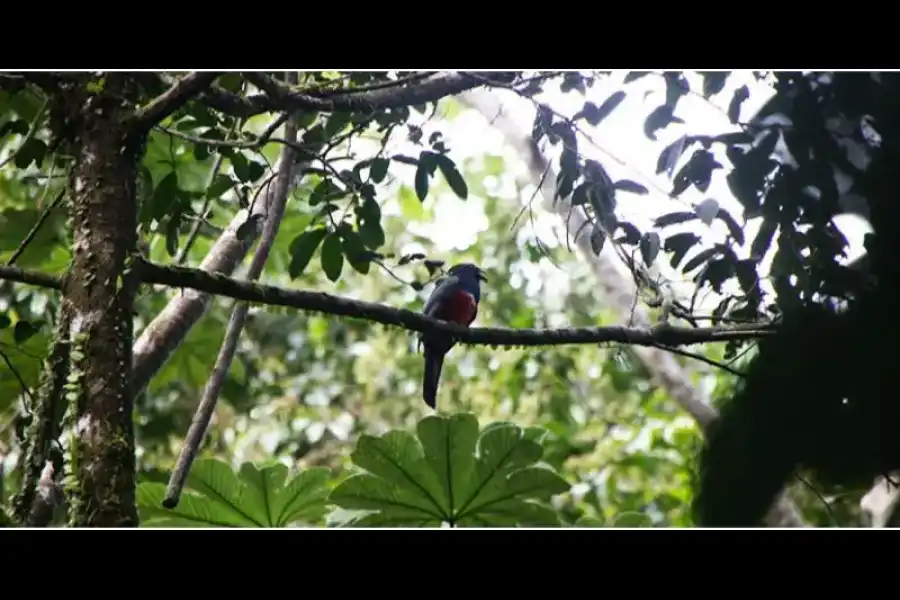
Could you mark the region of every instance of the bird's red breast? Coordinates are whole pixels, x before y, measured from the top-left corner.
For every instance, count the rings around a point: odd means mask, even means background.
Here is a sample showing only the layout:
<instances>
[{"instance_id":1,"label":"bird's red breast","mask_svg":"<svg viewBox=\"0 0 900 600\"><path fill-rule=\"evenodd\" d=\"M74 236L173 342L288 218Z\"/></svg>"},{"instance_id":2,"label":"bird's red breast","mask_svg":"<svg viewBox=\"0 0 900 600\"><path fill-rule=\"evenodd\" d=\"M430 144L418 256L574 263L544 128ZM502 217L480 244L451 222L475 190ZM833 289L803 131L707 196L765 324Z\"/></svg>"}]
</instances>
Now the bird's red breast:
<instances>
[{"instance_id":1,"label":"bird's red breast","mask_svg":"<svg viewBox=\"0 0 900 600\"><path fill-rule=\"evenodd\" d=\"M434 316L440 319L462 325L469 325L475 318L477 314L477 304L474 297L469 293L463 290L458 290L443 303L440 308Z\"/></svg>"}]
</instances>

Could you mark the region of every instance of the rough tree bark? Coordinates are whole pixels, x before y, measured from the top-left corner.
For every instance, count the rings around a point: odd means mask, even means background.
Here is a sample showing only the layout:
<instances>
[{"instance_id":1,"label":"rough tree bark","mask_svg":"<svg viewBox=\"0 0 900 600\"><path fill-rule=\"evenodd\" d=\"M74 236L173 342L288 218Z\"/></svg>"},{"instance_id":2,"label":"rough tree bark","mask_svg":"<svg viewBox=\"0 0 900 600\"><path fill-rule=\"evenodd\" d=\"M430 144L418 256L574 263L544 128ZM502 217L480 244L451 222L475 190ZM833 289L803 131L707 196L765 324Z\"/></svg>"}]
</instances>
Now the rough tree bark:
<instances>
[{"instance_id":1,"label":"rough tree bark","mask_svg":"<svg viewBox=\"0 0 900 600\"><path fill-rule=\"evenodd\" d=\"M59 98L70 135L65 140L76 160L68 182L74 240L74 259L63 290L64 302L70 306L70 368L67 387L75 436L68 450L67 470L72 474L67 489L72 526L135 526L138 521L135 506L135 454L132 415L132 316L137 280L129 271L129 258L136 245L137 214L135 185L146 136L128 121L132 116L126 99L130 94L128 74L108 73L100 90L91 92L89 86L77 84L61 90Z\"/></svg>"},{"instance_id":2,"label":"rough tree bark","mask_svg":"<svg viewBox=\"0 0 900 600\"><path fill-rule=\"evenodd\" d=\"M494 92L483 90L472 90L460 95L459 99L466 105L477 111L494 127L503 134L506 141L526 162L535 185L540 187L544 208L559 215L570 232L580 232L575 241L581 255L594 273L602 301L619 315L622 323L631 319L637 326L651 326L651 319L642 306L633 302L637 290L633 281L625 277L605 253L594 254L590 242L591 226L583 214L572 210L567 201L554 201L556 174L534 145L529 131L503 111L503 105ZM704 431L717 419L717 411L708 404L692 383L689 375L670 352L651 347L636 346L631 349L650 374L655 384L665 389L682 408L689 413ZM769 516L769 524L779 527L801 527L805 525L796 507L785 497L781 497Z\"/></svg>"}]
</instances>

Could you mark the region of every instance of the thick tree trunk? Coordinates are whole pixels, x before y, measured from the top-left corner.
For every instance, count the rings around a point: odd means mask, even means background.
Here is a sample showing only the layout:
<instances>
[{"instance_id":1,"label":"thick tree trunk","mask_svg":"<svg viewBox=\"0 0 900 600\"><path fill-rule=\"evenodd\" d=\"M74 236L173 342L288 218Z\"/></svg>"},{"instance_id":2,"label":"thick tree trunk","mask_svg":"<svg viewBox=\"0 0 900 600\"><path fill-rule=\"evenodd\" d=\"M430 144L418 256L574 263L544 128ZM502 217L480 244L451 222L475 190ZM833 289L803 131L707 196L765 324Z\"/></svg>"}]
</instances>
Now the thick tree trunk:
<instances>
[{"instance_id":1,"label":"thick tree trunk","mask_svg":"<svg viewBox=\"0 0 900 600\"><path fill-rule=\"evenodd\" d=\"M70 523L75 526L137 526L138 518L135 503L135 463L132 374L132 313L137 281L129 271L129 258L136 244L137 214L135 184L145 136L131 132L128 121L126 75L107 74L100 91L92 94L85 85L64 93L66 118L72 135L69 139L77 160L68 180L74 236L74 260L64 288L64 297L71 310L70 343L71 349L67 399L75 405L69 407L67 424L74 428L74 436L68 449L66 498L69 504Z\"/></svg>"}]
</instances>

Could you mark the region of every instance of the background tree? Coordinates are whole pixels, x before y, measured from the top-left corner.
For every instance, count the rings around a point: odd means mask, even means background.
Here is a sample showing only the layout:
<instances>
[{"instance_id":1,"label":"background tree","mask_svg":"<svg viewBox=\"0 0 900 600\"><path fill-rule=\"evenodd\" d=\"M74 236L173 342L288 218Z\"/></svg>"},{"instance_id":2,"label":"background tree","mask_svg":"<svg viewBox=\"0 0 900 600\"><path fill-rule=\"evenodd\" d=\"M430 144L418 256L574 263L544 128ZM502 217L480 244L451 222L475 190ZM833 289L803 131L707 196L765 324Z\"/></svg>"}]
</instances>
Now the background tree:
<instances>
[{"instance_id":1,"label":"background tree","mask_svg":"<svg viewBox=\"0 0 900 600\"><path fill-rule=\"evenodd\" d=\"M780 290L746 282L766 273L766 224L753 239L722 206L701 203L645 232L621 217L621 193L658 194L650 183L609 176L606 164L583 155L584 129L601 123L646 75L555 73L318 73L289 74L11 74L2 76L2 251L9 266L2 271L0 396L9 426L3 433L6 494L16 493L12 520L35 525L66 521L75 525L137 524L171 523L281 526L289 524L691 524L693 459L702 442L694 419L714 417L697 388L728 395L735 376L686 356L651 354L691 342L771 336L752 323L709 330L703 320L773 322L768 306L789 307ZM455 350L447 361L438 404L443 417L427 419L420 398L421 361L409 332L439 326L402 309L417 311L440 264L467 259L483 265L491 281L478 323L516 329L636 324L638 329L584 329L558 333L484 332L507 350L474 344ZM767 199L780 187L751 173L790 137L766 150L766 132L782 127L757 119L729 136L685 138L664 150L660 171L673 173L673 196L709 181L718 164L734 163L730 177ZM488 144L482 131L476 148L455 132L468 113L451 96L477 86L524 101L536 116L531 147ZM435 487L419 496L372 457L388 448L408 450L391 456L434 484L434 439L455 435L454 474L490 473L489 493L514 492L514 501L498 504L489 494L460 499ZM846 495L825 505L808 488L794 486L772 517L781 524L859 523L858 496ZM678 125L677 103L690 95L716 96L728 74L652 74L664 86L665 104L646 119L649 136ZM698 271L697 288L725 288L713 308L660 285L662 256L686 272ZM818 272L814 258L838 255L828 210L814 208L815 253L781 276ZM548 207L566 216L548 228L532 204L537 166L557 171ZM782 446L783 465L752 509L727 506L747 518L761 518L798 459ZM273 296L273 288L245 286L207 272L380 303L385 309L314 294ZM724 224L727 241L704 248L691 223ZM761 80L789 98L805 78L780 74ZM517 449L524 463L488 465L491 448ZM644 346L554 345L565 340L638 342ZM210 292L283 304L249 308ZM726 110L737 124L744 94L738 87ZM634 274L630 289L610 283L615 269ZM405 512L385 510L388 488L406 504ZM183 438L199 444L221 396L197 462ZM774 245L776 256L791 239L784 221ZM720 348L699 349L706 361L722 361ZM273 491L268 506L246 489ZM567 117L560 98L581 98ZM765 201L745 215L753 228ZM608 99L590 100L593 88L608 90ZM259 239L246 273L240 265ZM603 294L591 274L605 272ZM581 250L581 260L567 247L570 236ZM165 265L196 265L200 271L169 269ZM61 288L63 294L11 281ZM662 315L667 325L644 330ZM452 240L435 232L458 228ZM754 193L736 188L740 202ZM521 494L526 479L536 494ZM40 274L65 272L63 281ZM747 481L747 498L760 497Z\"/></svg>"}]
</instances>

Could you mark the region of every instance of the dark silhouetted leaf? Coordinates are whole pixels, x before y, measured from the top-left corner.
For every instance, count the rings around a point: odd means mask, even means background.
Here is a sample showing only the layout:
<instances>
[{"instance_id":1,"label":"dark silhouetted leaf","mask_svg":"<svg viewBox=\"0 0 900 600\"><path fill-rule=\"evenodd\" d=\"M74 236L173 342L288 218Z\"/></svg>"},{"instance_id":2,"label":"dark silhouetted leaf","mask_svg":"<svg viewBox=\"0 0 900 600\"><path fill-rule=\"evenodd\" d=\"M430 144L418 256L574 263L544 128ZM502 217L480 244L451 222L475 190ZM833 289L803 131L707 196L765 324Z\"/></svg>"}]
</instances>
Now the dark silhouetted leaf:
<instances>
[{"instance_id":1,"label":"dark silhouetted leaf","mask_svg":"<svg viewBox=\"0 0 900 600\"><path fill-rule=\"evenodd\" d=\"M358 227L360 236L364 244L371 250L376 250L385 244L385 235L381 223L381 209L377 202L372 198L368 198L357 207Z\"/></svg>"},{"instance_id":2,"label":"dark silhouetted leaf","mask_svg":"<svg viewBox=\"0 0 900 600\"><path fill-rule=\"evenodd\" d=\"M24 169L28 167L34 162L39 167L44 159L47 149L47 145L41 140L36 138L32 138L27 140L17 149L14 162L19 169Z\"/></svg>"},{"instance_id":3,"label":"dark silhouetted leaf","mask_svg":"<svg viewBox=\"0 0 900 600\"><path fill-rule=\"evenodd\" d=\"M174 257L178 252L180 232L181 216L178 214L173 214L168 220L166 228L166 245L165 245L167 253L170 257Z\"/></svg>"},{"instance_id":4,"label":"dark silhouetted leaf","mask_svg":"<svg viewBox=\"0 0 900 600\"><path fill-rule=\"evenodd\" d=\"M751 244L750 257L756 260L761 260L769 250L778 226L776 222L768 219L764 219L761 224L759 229Z\"/></svg>"},{"instance_id":5,"label":"dark silhouetted leaf","mask_svg":"<svg viewBox=\"0 0 900 600\"><path fill-rule=\"evenodd\" d=\"M724 222L731 236L737 244L742 246L745 241L744 231L731 214L723 208L720 208L717 214L717 218Z\"/></svg>"},{"instance_id":6,"label":"dark silhouetted leaf","mask_svg":"<svg viewBox=\"0 0 900 600\"><path fill-rule=\"evenodd\" d=\"M639 243L642 236L640 231L634 225L629 222L619 221L616 227L623 229L624 236L615 240L618 242L623 242L630 245L635 245Z\"/></svg>"},{"instance_id":7,"label":"dark silhouetted leaf","mask_svg":"<svg viewBox=\"0 0 900 600\"><path fill-rule=\"evenodd\" d=\"M684 266L683 271L685 273L689 273L702 265L719 252L718 248L712 247L714 248L709 248L702 251L695 256Z\"/></svg>"},{"instance_id":8,"label":"dark silhouetted leaf","mask_svg":"<svg viewBox=\"0 0 900 600\"><path fill-rule=\"evenodd\" d=\"M608 97L599 107L592 102L586 102L583 109L580 114L589 123L593 126L597 125L610 115L613 110L619 106L626 96L623 91L617 91Z\"/></svg>"},{"instance_id":9,"label":"dark silhouetted leaf","mask_svg":"<svg viewBox=\"0 0 900 600\"><path fill-rule=\"evenodd\" d=\"M344 258L340 236L335 233L328 233L322 244L322 250L320 255L322 268L329 280L335 282L339 279L344 265Z\"/></svg>"},{"instance_id":10,"label":"dark silhouetted leaf","mask_svg":"<svg viewBox=\"0 0 900 600\"><path fill-rule=\"evenodd\" d=\"M176 171L172 170L160 182L154 190L151 202L150 213L151 217L159 221L170 211L173 206L177 206L180 202L180 191L178 185L178 179Z\"/></svg>"},{"instance_id":11,"label":"dark silhouetted leaf","mask_svg":"<svg viewBox=\"0 0 900 600\"><path fill-rule=\"evenodd\" d=\"M343 223L339 230L340 236L342 240L343 254L351 265L353 269L362 274L368 274L370 270L370 261L372 254L365 246L359 234L350 227L349 223Z\"/></svg>"},{"instance_id":12,"label":"dark silhouetted leaf","mask_svg":"<svg viewBox=\"0 0 900 600\"><path fill-rule=\"evenodd\" d=\"M427 196L429 189L429 173L428 168L424 163L420 163L416 169L414 181L414 188L417 196L421 202L424 202Z\"/></svg>"},{"instance_id":13,"label":"dark silhouetted leaf","mask_svg":"<svg viewBox=\"0 0 900 600\"><path fill-rule=\"evenodd\" d=\"M291 278L295 278L301 275L307 266L316 250L324 238L327 232L323 227L316 227L300 234L292 241L290 246L291 260L289 267L289 274Z\"/></svg>"},{"instance_id":14,"label":"dark silhouetted leaf","mask_svg":"<svg viewBox=\"0 0 900 600\"><path fill-rule=\"evenodd\" d=\"M592 185L588 182L583 182L573 190L570 202L574 206L579 206L587 203L589 199L589 192Z\"/></svg>"},{"instance_id":15,"label":"dark silhouetted leaf","mask_svg":"<svg viewBox=\"0 0 900 600\"><path fill-rule=\"evenodd\" d=\"M644 261L647 266L651 266L658 254L660 249L660 238L658 233L654 232L648 232L643 235L640 242L640 250Z\"/></svg>"},{"instance_id":16,"label":"dark silhouetted leaf","mask_svg":"<svg viewBox=\"0 0 900 600\"><path fill-rule=\"evenodd\" d=\"M450 187L458 197L464 200L467 199L468 191L467 185L463 177L457 168L456 164L446 155L438 154L433 157Z\"/></svg>"},{"instance_id":17,"label":"dark silhouetted leaf","mask_svg":"<svg viewBox=\"0 0 900 600\"><path fill-rule=\"evenodd\" d=\"M687 140L686 136L681 136L663 149L658 158L656 168L656 174L660 174L665 173L671 177L675 167L680 159L687 146Z\"/></svg>"},{"instance_id":18,"label":"dark silhouetted leaf","mask_svg":"<svg viewBox=\"0 0 900 600\"><path fill-rule=\"evenodd\" d=\"M592 250L596 255L600 254L605 244L607 237L605 232L602 227L594 227L592 231L591 230L590 241Z\"/></svg>"},{"instance_id":19,"label":"dark silhouetted leaf","mask_svg":"<svg viewBox=\"0 0 900 600\"><path fill-rule=\"evenodd\" d=\"M386 158L379 157L372 160L369 173L372 180L376 183L382 182L386 176L388 171L390 160Z\"/></svg>"},{"instance_id":20,"label":"dark silhouetted leaf","mask_svg":"<svg viewBox=\"0 0 900 600\"><path fill-rule=\"evenodd\" d=\"M398 154L392 156L391 160L404 164L412 166L419 166L419 159L414 157L407 156L407 155Z\"/></svg>"},{"instance_id":21,"label":"dark silhouetted leaf","mask_svg":"<svg viewBox=\"0 0 900 600\"><path fill-rule=\"evenodd\" d=\"M540 104L537 109L535 118L532 129L532 137L535 143L539 143L551 128L553 119L553 111L546 104Z\"/></svg>"},{"instance_id":22,"label":"dark silhouetted leaf","mask_svg":"<svg viewBox=\"0 0 900 600\"><path fill-rule=\"evenodd\" d=\"M207 188L206 195L208 198L213 199L221 197L222 195L233 187L234 183L229 176L222 174L217 174L210 186Z\"/></svg>"},{"instance_id":23,"label":"dark silhouetted leaf","mask_svg":"<svg viewBox=\"0 0 900 600\"><path fill-rule=\"evenodd\" d=\"M9 317L5 314L0 314L0 330L5 329L11 324L11 321Z\"/></svg>"},{"instance_id":24,"label":"dark silhouetted leaf","mask_svg":"<svg viewBox=\"0 0 900 600\"><path fill-rule=\"evenodd\" d=\"M714 220L717 216L720 208L719 202L712 198L707 198L695 206L694 210L698 217L707 225L711 225Z\"/></svg>"},{"instance_id":25,"label":"dark silhouetted leaf","mask_svg":"<svg viewBox=\"0 0 900 600\"><path fill-rule=\"evenodd\" d=\"M702 285L708 282L713 289L718 293L722 294L722 285L730 278L734 275L735 263L727 257L722 257L709 262L707 266L697 279L698 285Z\"/></svg>"},{"instance_id":26,"label":"dark silhouetted leaf","mask_svg":"<svg viewBox=\"0 0 900 600\"><path fill-rule=\"evenodd\" d=\"M13 337L16 344L22 344L40 331L28 321L24 320L19 320L15 325L13 331Z\"/></svg>"},{"instance_id":27,"label":"dark silhouetted leaf","mask_svg":"<svg viewBox=\"0 0 900 600\"><path fill-rule=\"evenodd\" d=\"M727 110L727 114L730 121L735 124L739 124L741 106L746 99L749 98L749 90L746 85L743 85L735 91L731 101L730 102Z\"/></svg>"},{"instance_id":28,"label":"dark silhouetted leaf","mask_svg":"<svg viewBox=\"0 0 900 600\"><path fill-rule=\"evenodd\" d=\"M657 141L656 132L673 123L683 123L684 121L678 117L674 116L673 112L673 108L667 105L661 105L652 111L645 120L644 127L644 132L647 137L653 141Z\"/></svg>"},{"instance_id":29,"label":"dark silhouetted leaf","mask_svg":"<svg viewBox=\"0 0 900 600\"><path fill-rule=\"evenodd\" d=\"M703 78L703 96L707 98L719 93L724 87L726 81L730 73L727 71L705 71L700 73Z\"/></svg>"},{"instance_id":30,"label":"dark silhouetted leaf","mask_svg":"<svg viewBox=\"0 0 900 600\"><path fill-rule=\"evenodd\" d=\"M646 71L631 71L624 77L623 82L626 84L630 83L645 76L650 74L652 72Z\"/></svg>"},{"instance_id":31,"label":"dark silhouetted leaf","mask_svg":"<svg viewBox=\"0 0 900 600\"><path fill-rule=\"evenodd\" d=\"M654 226L660 228L692 221L698 218L695 212L679 211L662 215L654 220Z\"/></svg>"},{"instance_id":32,"label":"dark silhouetted leaf","mask_svg":"<svg viewBox=\"0 0 900 600\"><path fill-rule=\"evenodd\" d=\"M649 191L646 187L639 183L631 180L623 179L614 183L614 188L618 190L624 191L641 195L645 195L649 193Z\"/></svg>"},{"instance_id":33,"label":"dark silhouetted leaf","mask_svg":"<svg viewBox=\"0 0 900 600\"><path fill-rule=\"evenodd\" d=\"M669 264L676 269L683 260L689 250L694 246L701 241L701 238L695 234L690 232L685 232L669 236L665 242L664 251L673 253Z\"/></svg>"},{"instance_id":34,"label":"dark silhouetted leaf","mask_svg":"<svg viewBox=\"0 0 900 600\"><path fill-rule=\"evenodd\" d=\"M689 93L690 89L689 83L680 72L669 71L662 74L666 83L666 105L674 111L679 100L684 96Z\"/></svg>"}]
</instances>

